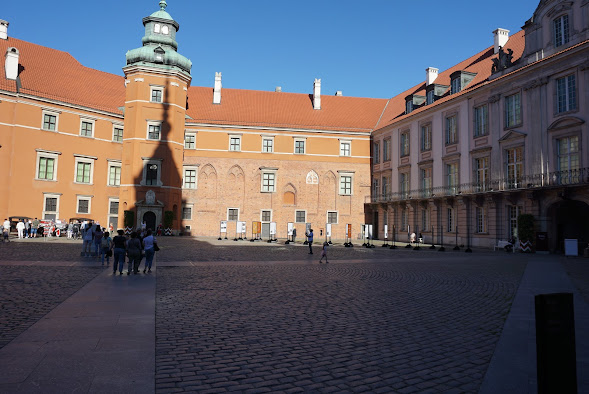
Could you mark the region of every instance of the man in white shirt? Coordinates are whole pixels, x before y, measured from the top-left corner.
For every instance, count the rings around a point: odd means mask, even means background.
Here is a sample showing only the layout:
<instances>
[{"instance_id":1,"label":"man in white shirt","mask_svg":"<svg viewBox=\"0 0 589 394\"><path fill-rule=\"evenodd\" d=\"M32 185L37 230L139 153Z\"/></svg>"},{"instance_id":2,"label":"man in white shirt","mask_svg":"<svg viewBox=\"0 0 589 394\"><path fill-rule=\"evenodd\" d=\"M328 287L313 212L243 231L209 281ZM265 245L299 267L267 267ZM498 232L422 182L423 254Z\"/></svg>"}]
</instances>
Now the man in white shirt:
<instances>
[{"instance_id":1,"label":"man in white shirt","mask_svg":"<svg viewBox=\"0 0 589 394\"><path fill-rule=\"evenodd\" d=\"M25 227L24 220L23 222L22 220L17 223L16 227L18 234L18 238L21 239L24 237L24 231Z\"/></svg>"},{"instance_id":2,"label":"man in white shirt","mask_svg":"<svg viewBox=\"0 0 589 394\"><path fill-rule=\"evenodd\" d=\"M3 243L6 239L6 241L9 241L10 223L11 222L7 219L5 219L2 229L3 231Z\"/></svg>"}]
</instances>

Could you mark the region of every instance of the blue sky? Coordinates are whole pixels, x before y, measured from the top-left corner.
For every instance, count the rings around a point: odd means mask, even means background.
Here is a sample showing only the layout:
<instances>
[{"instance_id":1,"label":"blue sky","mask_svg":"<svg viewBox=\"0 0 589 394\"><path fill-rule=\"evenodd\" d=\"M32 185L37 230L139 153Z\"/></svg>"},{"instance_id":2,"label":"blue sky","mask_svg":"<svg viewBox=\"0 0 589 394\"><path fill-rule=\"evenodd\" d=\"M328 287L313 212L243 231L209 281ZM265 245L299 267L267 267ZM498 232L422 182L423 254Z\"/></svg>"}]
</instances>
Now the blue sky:
<instances>
[{"instance_id":1,"label":"blue sky","mask_svg":"<svg viewBox=\"0 0 589 394\"><path fill-rule=\"evenodd\" d=\"M287 92L311 93L314 78L322 78L322 93L330 95L341 89L346 96L389 98L424 80L426 68L430 66L444 70L491 45L493 41L491 32L498 27L506 28L515 34L532 15L540 0L495 0L491 2L459 0L450 0L430 2L419 0L301 0L291 1L269 0L168 0L167 10L180 25L178 36L179 52L193 61L192 85L212 87L215 71L223 72L223 87L273 91L277 85ZM5 1L0 10L0 18L9 21L9 36L68 52L85 66L120 75L125 62L125 51L141 46L143 31L142 19L158 9L158 0L94 0L86 2L69 0L51 1L32 0L28 1Z\"/></svg>"}]
</instances>

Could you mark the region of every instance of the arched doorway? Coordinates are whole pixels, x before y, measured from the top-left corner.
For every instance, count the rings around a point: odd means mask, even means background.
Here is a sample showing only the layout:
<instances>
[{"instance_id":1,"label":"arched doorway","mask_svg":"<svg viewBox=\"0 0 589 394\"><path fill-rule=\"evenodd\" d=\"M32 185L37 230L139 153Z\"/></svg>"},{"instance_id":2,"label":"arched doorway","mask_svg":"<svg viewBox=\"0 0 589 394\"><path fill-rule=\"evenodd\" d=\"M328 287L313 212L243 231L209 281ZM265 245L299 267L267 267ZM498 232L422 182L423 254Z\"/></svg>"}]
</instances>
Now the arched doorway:
<instances>
[{"instance_id":1,"label":"arched doorway","mask_svg":"<svg viewBox=\"0 0 589 394\"><path fill-rule=\"evenodd\" d=\"M578 241L580 255L582 255L583 251L589 241L589 205L581 201L573 200L562 200L552 205L549 209L548 216L551 220L550 233L551 243L551 250L557 253L564 253L564 239L577 239Z\"/></svg>"},{"instance_id":2,"label":"arched doorway","mask_svg":"<svg viewBox=\"0 0 589 394\"><path fill-rule=\"evenodd\" d=\"M148 229L155 230L156 228L156 215L155 213L151 211L147 211L143 216L143 220L146 224L146 228Z\"/></svg>"}]
</instances>

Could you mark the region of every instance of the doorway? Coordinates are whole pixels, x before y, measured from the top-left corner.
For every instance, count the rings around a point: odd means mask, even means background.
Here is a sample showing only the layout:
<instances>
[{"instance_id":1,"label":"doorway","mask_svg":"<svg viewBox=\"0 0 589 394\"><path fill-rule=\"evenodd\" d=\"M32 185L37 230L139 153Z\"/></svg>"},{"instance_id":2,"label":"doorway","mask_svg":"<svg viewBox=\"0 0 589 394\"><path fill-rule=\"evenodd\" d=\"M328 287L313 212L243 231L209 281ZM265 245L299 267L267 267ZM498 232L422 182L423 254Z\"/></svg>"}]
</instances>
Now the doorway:
<instances>
[{"instance_id":1,"label":"doorway","mask_svg":"<svg viewBox=\"0 0 589 394\"><path fill-rule=\"evenodd\" d=\"M578 239L579 254L582 255L584 249L589 241L589 205L581 201L573 200L563 200L552 205L548 211L548 216L552 222L549 228L549 242L551 251L558 253L564 253L564 239Z\"/></svg>"},{"instance_id":2,"label":"doorway","mask_svg":"<svg viewBox=\"0 0 589 394\"><path fill-rule=\"evenodd\" d=\"M147 211L143 216L143 220L146 224L146 228L152 230L152 231L156 229L156 215L155 213L151 211Z\"/></svg>"}]
</instances>

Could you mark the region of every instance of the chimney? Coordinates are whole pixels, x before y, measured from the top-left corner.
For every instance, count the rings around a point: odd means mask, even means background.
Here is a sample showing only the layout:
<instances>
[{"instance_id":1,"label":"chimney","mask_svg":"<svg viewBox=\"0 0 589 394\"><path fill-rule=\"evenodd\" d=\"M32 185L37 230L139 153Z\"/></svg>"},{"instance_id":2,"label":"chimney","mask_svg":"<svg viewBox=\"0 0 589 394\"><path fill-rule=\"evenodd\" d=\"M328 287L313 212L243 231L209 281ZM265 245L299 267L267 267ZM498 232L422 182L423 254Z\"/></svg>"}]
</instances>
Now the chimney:
<instances>
[{"instance_id":1,"label":"chimney","mask_svg":"<svg viewBox=\"0 0 589 394\"><path fill-rule=\"evenodd\" d=\"M321 79L316 79L314 80L313 91L313 107L316 111L321 109Z\"/></svg>"},{"instance_id":2,"label":"chimney","mask_svg":"<svg viewBox=\"0 0 589 394\"><path fill-rule=\"evenodd\" d=\"M494 54L497 54L499 52L499 48L504 46L507 42L509 39L509 32L511 31L502 28L498 28L493 32L494 38Z\"/></svg>"},{"instance_id":3,"label":"chimney","mask_svg":"<svg viewBox=\"0 0 589 394\"><path fill-rule=\"evenodd\" d=\"M336 91L335 96L343 96L343 92L341 91Z\"/></svg>"},{"instance_id":4,"label":"chimney","mask_svg":"<svg viewBox=\"0 0 589 394\"><path fill-rule=\"evenodd\" d=\"M4 20L0 20L0 39L2 39L6 40L8 37L7 32L9 24L10 23Z\"/></svg>"},{"instance_id":5,"label":"chimney","mask_svg":"<svg viewBox=\"0 0 589 394\"><path fill-rule=\"evenodd\" d=\"M426 67L426 86L428 86L433 83L436 79L438 75L439 69L437 68L432 67L428 67L427 69Z\"/></svg>"},{"instance_id":6,"label":"chimney","mask_svg":"<svg viewBox=\"0 0 589 394\"><path fill-rule=\"evenodd\" d=\"M277 86L275 89L275 92L282 92L282 90L281 86Z\"/></svg>"},{"instance_id":7,"label":"chimney","mask_svg":"<svg viewBox=\"0 0 589 394\"><path fill-rule=\"evenodd\" d=\"M5 69L6 79L12 80L16 80L18 76L19 53L18 49L10 46L7 50L5 57Z\"/></svg>"},{"instance_id":8,"label":"chimney","mask_svg":"<svg viewBox=\"0 0 589 394\"><path fill-rule=\"evenodd\" d=\"M222 73L220 72L216 72L215 75L214 89L213 98L213 104L220 104L221 102L221 93L222 83L221 81L222 77Z\"/></svg>"}]
</instances>

